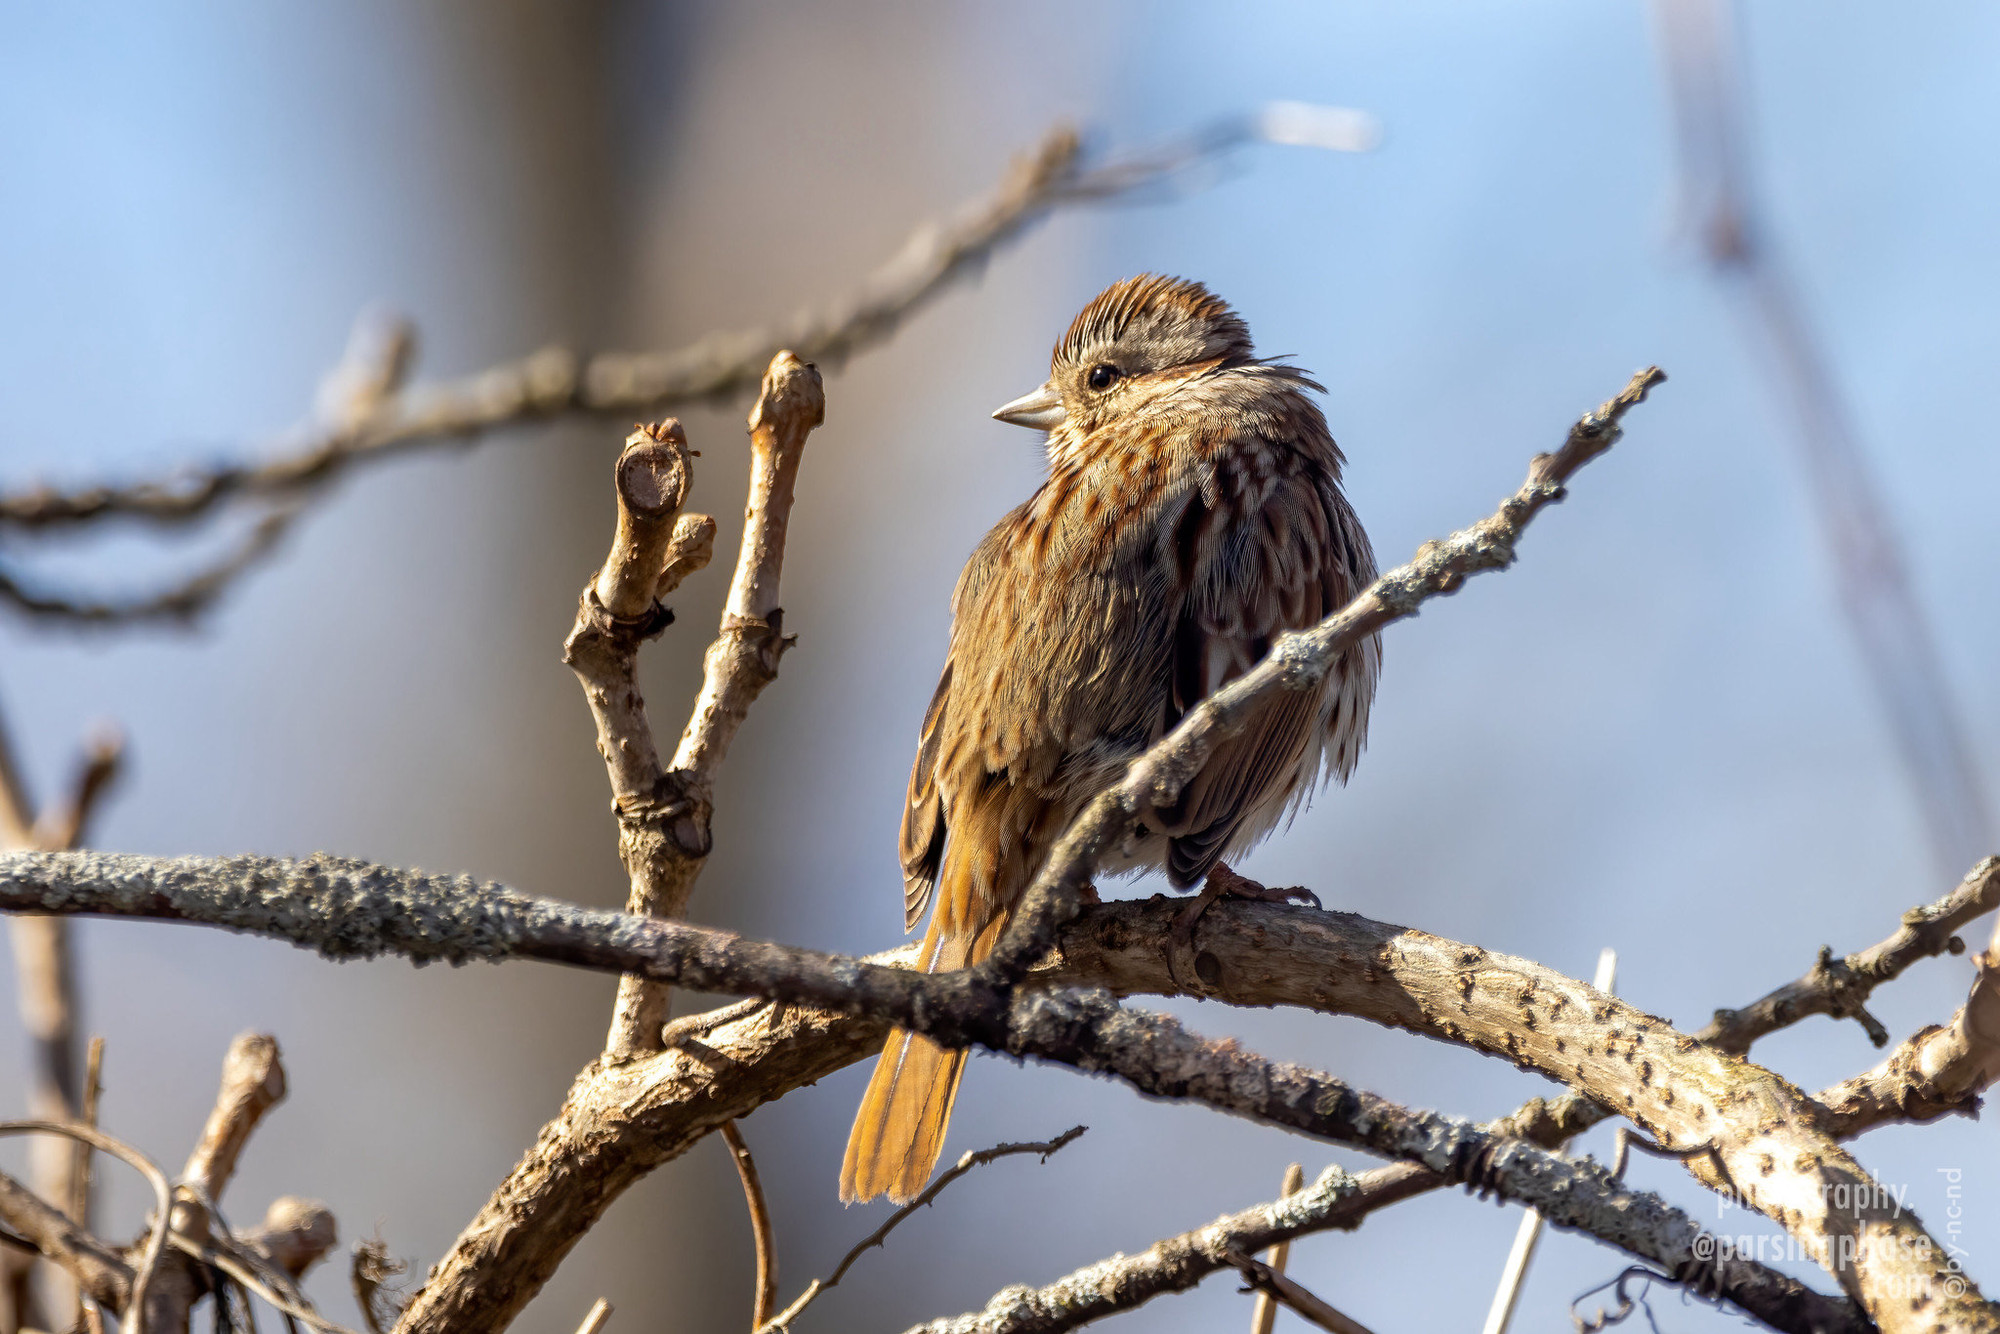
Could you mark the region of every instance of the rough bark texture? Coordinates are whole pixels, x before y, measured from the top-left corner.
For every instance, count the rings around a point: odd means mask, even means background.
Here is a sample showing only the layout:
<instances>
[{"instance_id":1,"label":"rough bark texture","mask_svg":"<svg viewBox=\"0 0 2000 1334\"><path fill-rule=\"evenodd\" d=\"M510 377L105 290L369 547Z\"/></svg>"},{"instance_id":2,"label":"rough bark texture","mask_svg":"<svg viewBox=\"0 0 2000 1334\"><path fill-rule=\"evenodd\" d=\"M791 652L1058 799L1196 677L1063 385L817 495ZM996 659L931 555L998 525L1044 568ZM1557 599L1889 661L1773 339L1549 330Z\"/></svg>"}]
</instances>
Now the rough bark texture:
<instances>
[{"instance_id":1,"label":"rough bark texture","mask_svg":"<svg viewBox=\"0 0 2000 1334\"><path fill-rule=\"evenodd\" d=\"M627 1187L658 1165L676 1157L721 1125L878 1051L890 1028L886 1020L848 1017L796 1006L758 1005L698 1036L685 1036L674 1049L619 1065L593 1067L580 1075L562 1109L416 1292L398 1326L398 1334L504 1328L556 1270L564 1256Z\"/></svg>"}]
</instances>

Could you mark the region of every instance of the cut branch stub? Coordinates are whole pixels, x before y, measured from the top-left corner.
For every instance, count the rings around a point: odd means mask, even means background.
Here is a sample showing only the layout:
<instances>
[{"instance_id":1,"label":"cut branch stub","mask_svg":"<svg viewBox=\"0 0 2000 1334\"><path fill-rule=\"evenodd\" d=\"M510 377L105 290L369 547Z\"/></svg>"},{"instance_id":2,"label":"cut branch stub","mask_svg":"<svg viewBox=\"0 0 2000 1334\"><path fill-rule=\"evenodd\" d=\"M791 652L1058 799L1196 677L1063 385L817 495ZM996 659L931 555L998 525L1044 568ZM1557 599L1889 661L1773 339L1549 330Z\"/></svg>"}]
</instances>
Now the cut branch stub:
<instances>
[{"instance_id":1,"label":"cut branch stub","mask_svg":"<svg viewBox=\"0 0 2000 1334\"><path fill-rule=\"evenodd\" d=\"M680 510L691 480L685 432L677 420L671 418L638 428L629 436L616 468L618 519L612 550L592 586L600 604L614 617L626 621L644 616L652 606L659 581L666 568Z\"/></svg>"}]
</instances>

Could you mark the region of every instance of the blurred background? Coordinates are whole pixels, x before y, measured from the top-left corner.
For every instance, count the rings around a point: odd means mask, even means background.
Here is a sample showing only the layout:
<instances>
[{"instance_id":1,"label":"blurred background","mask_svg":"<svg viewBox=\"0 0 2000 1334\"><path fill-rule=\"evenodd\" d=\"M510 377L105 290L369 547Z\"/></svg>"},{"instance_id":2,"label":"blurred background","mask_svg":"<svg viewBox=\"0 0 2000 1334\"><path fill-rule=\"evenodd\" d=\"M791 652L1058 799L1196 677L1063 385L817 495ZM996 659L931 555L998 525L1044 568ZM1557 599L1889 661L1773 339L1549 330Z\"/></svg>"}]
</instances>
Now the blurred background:
<instances>
[{"instance_id":1,"label":"blurred background","mask_svg":"<svg viewBox=\"0 0 2000 1334\"><path fill-rule=\"evenodd\" d=\"M1242 868L1329 902L1589 975L1600 947L1620 950L1620 993L1688 1028L1803 971L1821 945L1859 949L1949 886L1841 610L1797 456L1795 421L1689 227L1657 32L1643 4L931 5L493 1L426 5L7 7L0 14L0 486L132 477L257 451L306 411L357 310L383 302L419 322L423 376L459 374L545 344L643 348L772 320L846 292L921 222L981 193L1058 118L1110 149L1137 147L1277 97L1365 108L1386 130L1370 155L1252 147L1210 188L1161 202L1063 212L836 375L803 472L783 602L800 643L740 738L718 797L716 851L693 904L699 920L819 948L871 951L901 938L894 833L914 735L941 660L951 583L979 534L1039 480L1035 438L985 414L1036 383L1068 317L1106 282L1146 269L1203 278L1322 381L1354 498L1385 564L1488 511L1575 417L1654 361L1673 377L1526 542L1520 565L1391 630L1369 752L1349 789L1328 794ZM580 584L608 543L617 423L522 430L357 473L195 632L83 633L0 617L0 699L39 794L54 792L93 719L125 729L133 762L96 832L98 846L145 853L339 853L477 875L602 907L623 901L605 784L580 692L558 657ZM1974 756L2000 757L1991 524L2000 471L1983 390L1998 350L2000 10L1767 0L1746 14L1742 52L1760 192L1902 540ZM105 1125L176 1164L200 1127L229 1037L251 1027L280 1037L293 1091L256 1136L230 1197L240 1220L283 1191L327 1199L350 1242L376 1230L422 1274L506 1172L603 1039L612 980L533 964L457 971L327 963L279 945L184 928L87 922L79 930L87 1031L107 1036ZM946 1152L1094 1127L1052 1167L1011 1159L957 1185L804 1318L812 1329L902 1329L1274 1196L1285 1164L1360 1158L1055 1070L975 1059ZM712 1140L637 1186L575 1252L518 1328L569 1331L602 1294L619 1329L740 1330L750 1307L751 1239L726 1151ZM1441 1193L1294 1246L1291 1273L1377 1330L1477 1328L1519 1213ZM1552 1086L1472 1053L1347 1021L1182 1004L1178 1013L1399 1100L1486 1118ZM881 1219L835 1202L838 1155L867 1071L857 1066L746 1121L777 1216L785 1300ZM1860 1160L1939 1225L1948 1168L1962 1170L1970 1270L2000 1283L2000 1163L1989 1128L1964 1120L1866 1136ZM43 579L114 592L155 586L203 551L141 533L0 549ZM680 622L643 658L655 722L680 726L727 578L720 564L677 595ZM747 461L740 406L684 414L700 457L693 506L716 514L733 553ZM1567 1328L1567 1304L1625 1262L1588 1239L1546 1237L1515 1328ZM1759 1046L1759 1058L1813 1089L1877 1059L1858 1025L1814 1019ZM1898 1039L1960 1003L1971 965L1946 958L1879 992L1872 1007ZM1244 1327L1249 1301L1224 1276L1110 1323L1161 1332ZM1772 1229L1717 1208L1674 1164L1639 1159L1632 1173L1727 1233ZM146 1201L134 1179L105 1167L107 1229L136 1231ZM339 1255L307 1287L336 1320L357 1320ZM1657 1293L1662 1329L1722 1329L1734 1318ZM0 1055L0 1115L17 1115L26 1044Z\"/></svg>"}]
</instances>

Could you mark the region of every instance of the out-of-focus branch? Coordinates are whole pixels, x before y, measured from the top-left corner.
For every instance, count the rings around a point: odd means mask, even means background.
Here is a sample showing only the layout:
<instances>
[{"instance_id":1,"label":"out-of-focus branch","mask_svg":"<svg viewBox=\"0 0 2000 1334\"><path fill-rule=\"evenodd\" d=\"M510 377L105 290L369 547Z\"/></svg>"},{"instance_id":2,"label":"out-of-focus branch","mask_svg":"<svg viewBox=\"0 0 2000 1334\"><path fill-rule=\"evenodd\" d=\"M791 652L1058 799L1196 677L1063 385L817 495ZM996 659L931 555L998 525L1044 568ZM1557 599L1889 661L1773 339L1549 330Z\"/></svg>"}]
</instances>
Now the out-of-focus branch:
<instances>
[{"instance_id":1,"label":"out-of-focus branch","mask_svg":"<svg viewBox=\"0 0 2000 1334\"><path fill-rule=\"evenodd\" d=\"M891 1231L912 1215L933 1203L946 1188L978 1167L1010 1155L1035 1154L1045 1162L1049 1157L1082 1136L1088 1127L1078 1125L1048 1141L1028 1143L1004 1143L979 1151L966 1151L954 1165L939 1175L917 1196L896 1210L874 1231L850 1249L826 1279L814 1279L803 1292L774 1319L759 1323L752 1334L775 1334L789 1329L791 1324L819 1295L836 1286L857 1260L869 1250L883 1245Z\"/></svg>"},{"instance_id":2,"label":"out-of-focus branch","mask_svg":"<svg viewBox=\"0 0 2000 1334\"><path fill-rule=\"evenodd\" d=\"M599 1297L577 1329L577 1334L600 1334L605 1327L614 1309L606 1299Z\"/></svg>"},{"instance_id":3,"label":"out-of-focus branch","mask_svg":"<svg viewBox=\"0 0 2000 1334\"><path fill-rule=\"evenodd\" d=\"M1759 209L1752 174L1732 0L1654 0L1654 12L1678 133L1683 204L1694 223L1711 269L1732 297L1752 341L1765 353L1780 395L1795 417L1801 457L1845 612L1917 796L1935 859L1947 874L1990 847L1991 818L1978 765L1967 745L1962 715L1939 658L1933 629L1913 589L1897 533L1870 467L1842 387Z\"/></svg>"},{"instance_id":4,"label":"out-of-focus branch","mask_svg":"<svg viewBox=\"0 0 2000 1334\"><path fill-rule=\"evenodd\" d=\"M1251 1334L1273 1334L1277 1305L1277 1299L1267 1292L1259 1292L1253 1304ZM1290 1243L1288 1239L1270 1247L1264 1258L1264 1263L1272 1273L1282 1275L1289 1259ZM1304 1178L1302 1164L1294 1163L1289 1165L1281 1184L1281 1196L1290 1196L1303 1188Z\"/></svg>"},{"instance_id":5,"label":"out-of-focus branch","mask_svg":"<svg viewBox=\"0 0 2000 1334\"><path fill-rule=\"evenodd\" d=\"M131 1290L134 1271L117 1249L100 1241L60 1210L46 1203L24 1185L0 1173L0 1217L10 1231L36 1244L42 1255L64 1266L77 1280L82 1290L98 1302L114 1309L123 1309Z\"/></svg>"},{"instance_id":6,"label":"out-of-focus branch","mask_svg":"<svg viewBox=\"0 0 2000 1334\"><path fill-rule=\"evenodd\" d=\"M326 495L329 485L356 466L526 423L578 416L625 418L737 397L754 389L774 355L784 348L830 369L890 336L914 313L954 283L979 273L991 256L1058 209L1135 196L1249 142L1288 143L1355 152L1373 145L1374 123L1360 112L1287 103L1224 119L1156 149L1088 166L1075 131L1059 126L1012 165L996 190L943 220L923 223L883 266L843 298L760 329L709 335L676 350L585 356L556 346L452 380L404 385L416 338L408 324L365 314L340 365L329 376L316 417L281 440L267 460L191 470L175 478L61 490L42 486L0 495L0 528L38 529L120 515L171 525L204 519L227 502L246 498L275 508L251 545L177 589L124 604L30 588L20 577L0 569L0 602L45 615L99 622L188 617L206 608L231 580L256 564L300 504Z\"/></svg>"},{"instance_id":7,"label":"out-of-focus branch","mask_svg":"<svg viewBox=\"0 0 2000 1334\"><path fill-rule=\"evenodd\" d=\"M704 657L704 681L668 771L656 772L651 789L634 802L619 793L620 853L631 874L629 913L681 917L711 847L712 788L729 747L755 699L776 676L780 658L790 642L783 633L779 594L787 527L806 438L824 421L824 388L817 368L782 350L771 361L750 416L751 474L742 544L716 638ZM662 1049L661 1030L668 1016L669 989L654 981L628 975L620 979L605 1055L614 1062ZM690 554L673 553L655 570L675 578L704 534L712 545L712 527L689 529ZM635 683L630 694L641 713Z\"/></svg>"},{"instance_id":8,"label":"out-of-focus branch","mask_svg":"<svg viewBox=\"0 0 2000 1334\"><path fill-rule=\"evenodd\" d=\"M1226 1257L1245 1279L1244 1292L1256 1292L1261 1301L1269 1300L1285 1305L1309 1322L1334 1334L1372 1334L1367 1328L1338 1310L1287 1276L1278 1268L1233 1248Z\"/></svg>"},{"instance_id":9,"label":"out-of-focus branch","mask_svg":"<svg viewBox=\"0 0 2000 1334\"><path fill-rule=\"evenodd\" d=\"M240 577L264 562L277 548L303 510L302 502L273 506L219 556L161 589L120 599L68 592L40 585L0 564L0 605L34 618L96 627L152 624L189 625L210 609Z\"/></svg>"},{"instance_id":10,"label":"out-of-focus branch","mask_svg":"<svg viewBox=\"0 0 2000 1334\"><path fill-rule=\"evenodd\" d=\"M18 1002L31 1053L27 1081L29 1115L43 1120L72 1121L80 1118L78 1007L74 950L69 924L60 917L24 916L10 919L9 929L16 965ZM36 815L4 721L0 719L0 837L8 847L64 850L77 846L118 773L123 755L122 737L106 728L92 738L67 795ZM45 1199L70 1204L78 1200L85 1147L40 1136L29 1146L31 1180ZM38 1315L28 1267L18 1255L0 1255L0 1305L23 1317ZM52 1290L38 1294L48 1309L61 1312L74 1305L74 1293L63 1290L66 1282L58 1271Z\"/></svg>"},{"instance_id":11,"label":"out-of-focus branch","mask_svg":"<svg viewBox=\"0 0 2000 1334\"><path fill-rule=\"evenodd\" d=\"M756 1260L756 1277L751 1329L758 1330L769 1320L777 1299L777 1264L775 1234L766 1199L753 1157L734 1120L720 1126L720 1133L729 1151L745 1194L747 1212L751 1223Z\"/></svg>"},{"instance_id":12,"label":"out-of-focus branch","mask_svg":"<svg viewBox=\"0 0 2000 1334\"><path fill-rule=\"evenodd\" d=\"M89 1298L121 1315L121 1323L136 1334L184 1334L193 1303L211 1291L210 1270L219 1270L281 1311L327 1334L349 1334L317 1314L294 1281L337 1242L332 1214L319 1202L285 1196L272 1204L259 1228L240 1240L223 1225L215 1200L230 1180L247 1139L264 1113L284 1095L284 1075L273 1039L246 1034L231 1045L215 1105L179 1181L171 1183L155 1162L128 1144L89 1125L38 1120L0 1124L0 1133L34 1132L82 1142L122 1159L146 1176L157 1197L152 1229L138 1262L97 1240L81 1225L11 1181L0 1176L0 1222L34 1241L46 1256L71 1272Z\"/></svg>"}]
</instances>

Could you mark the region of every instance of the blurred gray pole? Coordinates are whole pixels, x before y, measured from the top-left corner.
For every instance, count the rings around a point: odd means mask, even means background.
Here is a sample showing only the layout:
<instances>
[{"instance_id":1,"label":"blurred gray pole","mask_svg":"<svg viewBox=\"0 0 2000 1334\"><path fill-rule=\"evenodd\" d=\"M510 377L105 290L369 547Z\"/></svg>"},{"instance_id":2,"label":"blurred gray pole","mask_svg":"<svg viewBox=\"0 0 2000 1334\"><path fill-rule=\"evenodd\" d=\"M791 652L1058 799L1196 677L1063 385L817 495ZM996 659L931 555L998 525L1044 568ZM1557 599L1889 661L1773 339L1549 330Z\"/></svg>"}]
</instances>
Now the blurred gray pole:
<instances>
[{"instance_id":1,"label":"blurred gray pole","mask_svg":"<svg viewBox=\"0 0 2000 1334\"><path fill-rule=\"evenodd\" d=\"M1952 879L1991 848L1989 813L1977 765L1967 748L1962 718L1939 658L1934 634L1913 590L1898 539L1854 427L1850 410L1772 241L1757 215L1747 162L1735 15L1731 0L1654 0L1653 7L1681 147L1683 212L1697 223L1705 256L1770 368L1793 419L1810 495L1832 560L1840 601L1912 783L1941 877Z\"/></svg>"}]
</instances>

